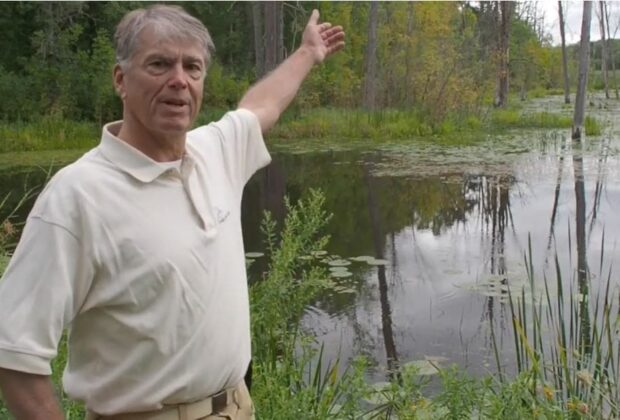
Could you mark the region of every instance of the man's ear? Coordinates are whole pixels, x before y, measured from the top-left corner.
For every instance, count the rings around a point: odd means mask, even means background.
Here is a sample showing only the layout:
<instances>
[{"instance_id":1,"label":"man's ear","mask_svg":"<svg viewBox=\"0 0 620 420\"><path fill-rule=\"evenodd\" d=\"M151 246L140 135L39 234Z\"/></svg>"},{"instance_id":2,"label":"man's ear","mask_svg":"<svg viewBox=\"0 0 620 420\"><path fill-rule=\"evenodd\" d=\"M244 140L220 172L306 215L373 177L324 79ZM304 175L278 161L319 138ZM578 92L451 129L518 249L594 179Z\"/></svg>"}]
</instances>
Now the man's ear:
<instances>
[{"instance_id":1,"label":"man's ear","mask_svg":"<svg viewBox=\"0 0 620 420\"><path fill-rule=\"evenodd\" d=\"M126 96L124 81L124 74L123 70L119 64L115 64L113 71L113 79L114 87L121 100L124 100Z\"/></svg>"}]
</instances>

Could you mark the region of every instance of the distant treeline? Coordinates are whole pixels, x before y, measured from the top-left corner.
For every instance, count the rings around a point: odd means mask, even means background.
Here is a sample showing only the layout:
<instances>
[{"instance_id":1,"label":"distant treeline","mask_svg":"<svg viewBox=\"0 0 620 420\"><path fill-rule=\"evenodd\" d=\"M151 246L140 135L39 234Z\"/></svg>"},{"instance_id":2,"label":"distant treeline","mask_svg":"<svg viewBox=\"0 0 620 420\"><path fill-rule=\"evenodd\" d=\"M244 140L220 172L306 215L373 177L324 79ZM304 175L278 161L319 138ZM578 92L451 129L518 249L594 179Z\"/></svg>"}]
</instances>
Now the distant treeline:
<instances>
[{"instance_id":1,"label":"distant treeline","mask_svg":"<svg viewBox=\"0 0 620 420\"><path fill-rule=\"evenodd\" d=\"M482 6L467 2L359 2L185 2L178 4L203 21L210 30L216 46L215 61L209 70L205 90L205 100L208 107L227 108L234 105L248 85L272 68L298 46L303 28L312 9L319 8L322 19L343 25L347 34L347 48L311 74L295 104L299 108L325 107L414 109L430 121L442 121L448 116L477 114L492 101L497 86L499 57L497 12L500 2L481 2ZM0 2L0 23L3 31L0 44L0 121L27 121L50 114L65 119L100 122L120 118L120 103L112 88L110 71L115 64L112 37L115 26L124 13L148 2ZM549 36L541 32L537 16L519 2L509 16L509 61L510 91L523 97L562 87L561 48L550 47ZM570 47L571 84L576 80L575 47ZM601 53L594 47L594 64Z\"/></svg>"}]
</instances>

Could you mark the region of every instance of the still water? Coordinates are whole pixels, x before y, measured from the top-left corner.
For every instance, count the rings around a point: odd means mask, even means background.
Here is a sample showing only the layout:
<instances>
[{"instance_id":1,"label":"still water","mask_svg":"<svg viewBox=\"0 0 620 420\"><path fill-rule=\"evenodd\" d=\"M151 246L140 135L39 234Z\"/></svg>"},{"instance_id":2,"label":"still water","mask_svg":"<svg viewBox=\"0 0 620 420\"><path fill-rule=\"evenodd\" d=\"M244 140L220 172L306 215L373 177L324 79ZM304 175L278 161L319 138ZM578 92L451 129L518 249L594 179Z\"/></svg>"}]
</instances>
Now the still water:
<instances>
[{"instance_id":1,"label":"still water","mask_svg":"<svg viewBox=\"0 0 620 420\"><path fill-rule=\"evenodd\" d=\"M374 380L384 380L389 366L432 357L442 365L457 364L478 375L496 370L491 338L492 330L497 340L502 366L514 368L514 347L506 287L516 290L528 284L527 266L531 263L539 288L544 275L555 281L555 261L557 257L567 284L576 276L580 249L584 253L593 292L610 274L615 288L620 283L614 270L620 270L620 162L618 130L613 121L620 114L617 103L598 99L591 112L607 122L602 135L587 139L582 146L568 140L569 130L521 130L494 137L484 137L469 145L448 145L439 139L427 139L409 144L353 144L347 141L325 145L313 140L272 145L273 163L255 175L247 186L243 201L243 217L246 251L261 251L260 220L263 210L270 210L278 221L285 217L284 195L296 200L311 188L319 188L325 193L327 210L334 214L327 229L331 237L327 253L342 258L370 256L388 261L384 265L374 266L354 261L348 267L353 276L333 279L339 288L325 294L306 310L302 325L325 344L325 357L347 361L357 355L367 355L374 363ZM51 166L24 166L17 162L0 170L0 197L11 191L10 204L31 187L43 183ZM561 108L560 97L536 102L536 110ZM24 219L31 204L27 203L15 217Z\"/></svg>"},{"instance_id":2,"label":"still water","mask_svg":"<svg viewBox=\"0 0 620 420\"><path fill-rule=\"evenodd\" d=\"M620 164L618 134L612 120L616 110L603 102L597 116L608 123L601 136L588 138L582 146L569 141L569 130L526 130L484 139L472 146L443 146L430 140L409 145L387 145L355 151L326 146L322 152L310 152L312 145L301 143L283 146L270 167L258 174L247 187L244 205L247 250L260 251L257 214L266 209L283 218L282 196L288 193L294 200L311 188L319 188L325 193L328 210L334 214L328 229L331 237L328 253L344 258L369 255L389 261L384 267L353 262L349 267L353 277L333 279L344 291L328 293L308 309L302 323L325 347L326 358L348 360L362 353L375 362L374 380L385 380L392 365L431 358L443 365L457 364L476 374L497 371L492 343L492 328L497 341L502 367L510 371L515 367L514 343L506 286L514 292L529 286L527 266L531 263L539 297L547 276L553 298L555 285L555 259L559 262L567 290L577 277L578 241L585 252L592 297L610 274L617 293L619 281L615 272L620 266ZM568 298L577 297L577 290L568 291ZM579 226L586 236L576 234ZM547 104L559 108L557 101Z\"/></svg>"}]
</instances>

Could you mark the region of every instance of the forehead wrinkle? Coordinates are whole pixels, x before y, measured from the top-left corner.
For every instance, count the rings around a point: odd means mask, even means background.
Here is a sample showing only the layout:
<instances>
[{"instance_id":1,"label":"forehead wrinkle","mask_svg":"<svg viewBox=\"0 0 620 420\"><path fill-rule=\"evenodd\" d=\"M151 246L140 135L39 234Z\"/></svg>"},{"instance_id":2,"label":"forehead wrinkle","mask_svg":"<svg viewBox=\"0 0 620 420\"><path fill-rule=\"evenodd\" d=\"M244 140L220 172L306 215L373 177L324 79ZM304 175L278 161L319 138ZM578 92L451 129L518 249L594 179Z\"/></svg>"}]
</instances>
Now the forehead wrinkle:
<instances>
[{"instance_id":1,"label":"forehead wrinkle","mask_svg":"<svg viewBox=\"0 0 620 420\"><path fill-rule=\"evenodd\" d=\"M164 29L151 25L146 25L138 34L136 40L140 50L142 46L151 42L149 49L158 48L169 51L162 52L162 54L178 56L180 51L185 47L198 50L198 55L192 57L207 65L207 59L199 40L184 35L175 31L169 31L169 27Z\"/></svg>"},{"instance_id":2,"label":"forehead wrinkle","mask_svg":"<svg viewBox=\"0 0 620 420\"><path fill-rule=\"evenodd\" d=\"M154 58L162 58L168 60L177 60L179 59L184 62L199 62L206 66L205 57L199 52L200 48L195 45L189 48L190 50L195 48L197 51L184 51L185 47L170 40L159 40L150 46L140 54L143 58L143 60L148 60Z\"/></svg>"}]
</instances>

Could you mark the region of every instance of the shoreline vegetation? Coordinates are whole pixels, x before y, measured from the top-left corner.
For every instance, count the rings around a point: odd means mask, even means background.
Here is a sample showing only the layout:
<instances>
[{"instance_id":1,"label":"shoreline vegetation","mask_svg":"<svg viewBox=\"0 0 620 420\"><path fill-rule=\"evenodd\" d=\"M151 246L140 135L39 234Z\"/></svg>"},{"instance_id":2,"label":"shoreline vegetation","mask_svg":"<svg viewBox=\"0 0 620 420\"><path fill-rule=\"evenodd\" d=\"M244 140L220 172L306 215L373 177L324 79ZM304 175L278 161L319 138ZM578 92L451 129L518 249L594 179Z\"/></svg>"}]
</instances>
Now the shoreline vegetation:
<instances>
[{"instance_id":1,"label":"shoreline vegetation","mask_svg":"<svg viewBox=\"0 0 620 420\"><path fill-rule=\"evenodd\" d=\"M562 293L562 278L572 276L558 266L555 279L544 279L545 292L531 306L527 306L525 291L509 290L513 329L516 337L518 372L513 375L500 371L478 379L455 367L442 367L430 361L423 366L419 363L408 363L394 369L388 382L369 384L366 380L370 362L361 357L354 360L347 369L341 369L339 360L329 361L324 359L321 346L311 334L299 326L305 308L322 292L334 286L322 264L302 256L321 254L330 239L323 233L331 216L324 211L325 196L319 191L311 190L295 204L286 200L287 216L280 229L268 212L264 216L261 229L266 249L267 268L258 281L250 281L253 345L253 375L252 394L257 410L257 418L272 419L426 419L437 418L512 419L533 418L556 419L616 419L620 413L618 376L620 343L620 319L617 291L608 286L613 273L604 273L608 283L601 286L605 299L582 299L577 306L566 292L575 286L566 285ZM67 356L65 337L53 365L53 381L68 419L82 419L84 411L81 404L69 401L61 392L60 380ZM578 344L581 333L572 327L583 310L592 312L589 350ZM12 238L11 224L6 219L1 221L0 241L3 246ZM560 288L558 301L551 302L550 286L555 280ZM0 274L5 267L8 253L1 248ZM0 418L8 418L8 412L0 398ZM530 287L534 288L534 275L528 275ZM432 374L439 386L430 387Z\"/></svg>"},{"instance_id":2,"label":"shoreline vegetation","mask_svg":"<svg viewBox=\"0 0 620 420\"><path fill-rule=\"evenodd\" d=\"M357 109L331 108L324 107L301 111L295 108L283 116L282 121L265 137L274 141L305 138L312 139L325 139L343 142L354 140L370 140L374 142L397 141L414 141L420 138L449 138L457 134L475 139L480 134L500 134L512 129L570 129L573 119L564 113L554 112L526 112L516 107L507 109L492 109L482 118L474 115L458 116L451 116L437 123L431 123L418 111L391 110L365 111ZM98 145L101 127L95 122L74 121L51 115L27 122L0 122L0 153L88 149ZM603 126L597 118L588 116L585 121L586 135L593 136L601 134ZM225 111L217 109L212 109L200 114L196 125L204 124L219 118ZM459 137L461 143L463 138Z\"/></svg>"}]
</instances>

